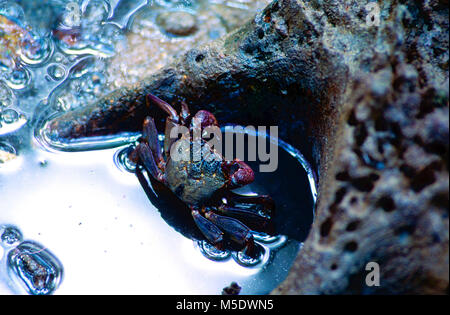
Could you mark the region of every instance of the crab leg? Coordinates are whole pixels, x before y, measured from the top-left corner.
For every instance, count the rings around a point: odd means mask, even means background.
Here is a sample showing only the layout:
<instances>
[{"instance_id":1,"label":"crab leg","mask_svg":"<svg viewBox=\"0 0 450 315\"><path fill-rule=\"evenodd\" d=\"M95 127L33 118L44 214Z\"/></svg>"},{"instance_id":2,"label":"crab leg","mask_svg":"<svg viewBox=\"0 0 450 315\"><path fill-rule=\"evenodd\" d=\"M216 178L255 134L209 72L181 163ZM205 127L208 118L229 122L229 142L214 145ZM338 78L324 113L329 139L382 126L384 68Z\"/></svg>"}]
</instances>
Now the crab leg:
<instances>
[{"instance_id":1,"label":"crab leg","mask_svg":"<svg viewBox=\"0 0 450 315\"><path fill-rule=\"evenodd\" d=\"M275 204L272 198L266 195L250 196L245 196L229 191L225 191L223 196L226 201L216 208L222 215L230 216L242 221L254 230L261 231L270 234L274 233L272 224L275 211Z\"/></svg>"},{"instance_id":2,"label":"crab leg","mask_svg":"<svg viewBox=\"0 0 450 315\"><path fill-rule=\"evenodd\" d=\"M178 123L179 122L179 118L178 114L174 108L166 102L164 101L152 94L148 94L147 97L147 102L152 102L156 104L164 111L168 114L170 119L173 121Z\"/></svg>"},{"instance_id":3,"label":"crab leg","mask_svg":"<svg viewBox=\"0 0 450 315\"><path fill-rule=\"evenodd\" d=\"M163 172L159 169L155 161L152 151L147 143L143 142L141 142L135 149L139 157L140 162L142 163L144 167L150 174L153 177L157 180L161 182L165 181L164 180L164 176Z\"/></svg>"},{"instance_id":4,"label":"crab leg","mask_svg":"<svg viewBox=\"0 0 450 315\"><path fill-rule=\"evenodd\" d=\"M143 138L145 142L147 142L152 153L155 161L159 168L162 164L163 166L164 161L162 156L161 149L158 138L158 133L155 124L154 119L151 117L147 117L144 121L143 128Z\"/></svg>"},{"instance_id":5,"label":"crab leg","mask_svg":"<svg viewBox=\"0 0 450 315\"><path fill-rule=\"evenodd\" d=\"M198 210L194 208L192 208L191 213L193 217L194 221L200 230L207 239L209 241L214 245L221 247L223 240L223 233L215 224L208 220L200 214Z\"/></svg>"},{"instance_id":6,"label":"crab leg","mask_svg":"<svg viewBox=\"0 0 450 315\"><path fill-rule=\"evenodd\" d=\"M270 196L266 195L249 196L241 195L230 191L226 194L225 198L226 196L227 201L233 205L240 204L256 204L261 205L265 208L267 209L274 210L275 208L275 204L273 200Z\"/></svg>"},{"instance_id":7,"label":"crab leg","mask_svg":"<svg viewBox=\"0 0 450 315\"><path fill-rule=\"evenodd\" d=\"M242 246L245 246L244 251L247 255L253 255L255 247L254 240L249 228L245 225L236 219L218 215L210 211L205 213L205 217L212 222L229 235L231 239Z\"/></svg>"},{"instance_id":8,"label":"crab leg","mask_svg":"<svg viewBox=\"0 0 450 315\"><path fill-rule=\"evenodd\" d=\"M266 215L258 209L254 207L249 207L243 208L226 205L222 205L215 209L223 215L229 216L245 223L249 227L254 230L264 232L270 234L274 234L274 229L272 219L271 217Z\"/></svg>"},{"instance_id":9,"label":"crab leg","mask_svg":"<svg viewBox=\"0 0 450 315\"><path fill-rule=\"evenodd\" d=\"M184 123L184 121L180 121L180 117L175 109L169 104L152 94L147 94L147 103L152 102L157 104L159 108L160 108L170 116L166 120L165 132L164 149L164 153L168 159L170 155L169 152L171 145L178 139L170 137L172 129L183 125L179 123ZM182 109L182 115L189 115L189 111L186 104ZM180 128L176 131L182 131Z\"/></svg>"}]
</instances>

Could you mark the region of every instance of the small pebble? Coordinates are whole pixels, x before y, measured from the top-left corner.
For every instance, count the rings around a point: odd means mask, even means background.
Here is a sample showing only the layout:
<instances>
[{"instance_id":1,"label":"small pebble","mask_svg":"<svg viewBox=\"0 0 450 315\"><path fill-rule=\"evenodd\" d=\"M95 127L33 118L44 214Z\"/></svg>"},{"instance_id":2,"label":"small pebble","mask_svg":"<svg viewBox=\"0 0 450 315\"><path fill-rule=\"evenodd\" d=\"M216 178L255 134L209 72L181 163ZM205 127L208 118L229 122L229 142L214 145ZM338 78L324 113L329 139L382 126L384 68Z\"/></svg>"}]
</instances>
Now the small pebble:
<instances>
[{"instance_id":1,"label":"small pebble","mask_svg":"<svg viewBox=\"0 0 450 315\"><path fill-rule=\"evenodd\" d=\"M183 36L187 36L193 34L197 29L197 21L195 16L187 12L165 12L160 14L157 18L157 23L167 32L174 35Z\"/></svg>"},{"instance_id":2,"label":"small pebble","mask_svg":"<svg viewBox=\"0 0 450 315\"><path fill-rule=\"evenodd\" d=\"M238 295L240 293L241 289L241 288L236 282L232 282L229 286L224 288L222 292L222 295Z\"/></svg>"}]
</instances>

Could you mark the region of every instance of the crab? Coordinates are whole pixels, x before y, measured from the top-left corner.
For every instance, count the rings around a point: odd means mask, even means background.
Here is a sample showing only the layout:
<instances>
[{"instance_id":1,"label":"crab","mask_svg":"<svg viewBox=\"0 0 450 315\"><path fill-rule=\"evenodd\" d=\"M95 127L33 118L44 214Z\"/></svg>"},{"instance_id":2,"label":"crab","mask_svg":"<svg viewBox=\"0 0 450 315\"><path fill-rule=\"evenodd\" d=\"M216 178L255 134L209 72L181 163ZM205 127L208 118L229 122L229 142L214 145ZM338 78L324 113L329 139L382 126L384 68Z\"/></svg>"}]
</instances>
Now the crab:
<instances>
[{"instance_id":1,"label":"crab","mask_svg":"<svg viewBox=\"0 0 450 315\"><path fill-rule=\"evenodd\" d=\"M202 138L192 139L189 135L195 127L207 128L212 127L219 127L217 120L213 114L205 110L200 110L192 118L186 103L182 102L180 114L169 104L150 93L147 97L147 103L154 103L167 114L163 151L158 140L158 133L153 117L146 117L143 124L143 132L139 142L129 153L129 157L138 167L142 168L155 180L166 186L182 201L187 205L191 212L194 222L209 243L222 251L227 244L237 245L245 254L251 256L255 254L254 231L273 234L273 218L275 207L273 200L268 195L256 195L248 196L237 194L231 190L250 184L254 181L254 173L251 167L239 159L227 160ZM200 144L203 152L200 159L194 160L190 154L188 159L176 159L170 154L186 148L186 144L192 149L196 140ZM177 138L172 138L170 133L173 128L182 127L190 131Z\"/></svg>"}]
</instances>

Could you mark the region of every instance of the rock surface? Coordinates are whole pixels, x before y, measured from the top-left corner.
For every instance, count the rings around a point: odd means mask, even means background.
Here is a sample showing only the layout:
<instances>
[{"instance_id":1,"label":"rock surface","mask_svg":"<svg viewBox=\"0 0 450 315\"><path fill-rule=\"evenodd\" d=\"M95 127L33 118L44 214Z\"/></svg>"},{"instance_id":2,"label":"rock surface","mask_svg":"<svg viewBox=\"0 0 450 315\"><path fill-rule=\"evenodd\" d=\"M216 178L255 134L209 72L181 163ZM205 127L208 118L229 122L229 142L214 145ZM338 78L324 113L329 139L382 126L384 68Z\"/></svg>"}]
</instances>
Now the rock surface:
<instances>
[{"instance_id":1,"label":"rock surface","mask_svg":"<svg viewBox=\"0 0 450 315\"><path fill-rule=\"evenodd\" d=\"M301 254L296 261L288 278L274 293L290 294L295 293L448 293L449 244L448 193L449 188L448 157L449 112L448 101L448 3L434 1L396 3L385 2L380 6L381 20L379 26L368 26L359 19L366 14L356 2L317 1L316 6L302 5L302 12L321 35L319 39L327 49L336 51L349 70L346 90L341 96L336 133L328 139L329 146L323 153L330 156L322 165L320 192L316 221ZM366 265L375 261L380 267L380 287L366 285Z\"/></svg>"},{"instance_id":2,"label":"rock surface","mask_svg":"<svg viewBox=\"0 0 450 315\"><path fill-rule=\"evenodd\" d=\"M194 109L210 109L220 121L258 125L278 124L282 138L299 147L319 171L320 187L315 221L308 237L287 278L273 293L281 294L380 293L448 293L449 271L449 233L448 114L448 1L384 1L380 6L380 25L372 25L378 18L370 15L375 11L357 1L319 1L278 0L273 2L250 23L220 40L188 51L175 62L134 86L119 89L91 106L64 114L49 125L53 136L68 141L73 138L112 133L125 130L139 130L146 114L154 115L161 127L163 116L145 103L145 95L150 92L176 105L183 99ZM368 262L376 262L380 268L380 286L367 287L365 279L368 272L365 268Z\"/></svg>"}]
</instances>

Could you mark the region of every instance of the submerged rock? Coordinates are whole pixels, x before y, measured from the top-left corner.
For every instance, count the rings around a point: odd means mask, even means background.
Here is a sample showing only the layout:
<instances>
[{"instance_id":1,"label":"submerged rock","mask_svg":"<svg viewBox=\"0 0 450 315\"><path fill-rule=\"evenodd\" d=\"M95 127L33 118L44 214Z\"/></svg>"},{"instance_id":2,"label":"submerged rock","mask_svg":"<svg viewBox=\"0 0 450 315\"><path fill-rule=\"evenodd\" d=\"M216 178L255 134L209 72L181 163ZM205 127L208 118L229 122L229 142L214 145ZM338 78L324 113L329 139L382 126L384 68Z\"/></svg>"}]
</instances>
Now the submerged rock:
<instances>
[{"instance_id":1,"label":"submerged rock","mask_svg":"<svg viewBox=\"0 0 450 315\"><path fill-rule=\"evenodd\" d=\"M172 12L164 12L157 16L157 20L158 24L167 32L171 34L181 36L185 36L189 35L193 33L197 30L197 21L195 15L191 14L187 12L179 11L181 12Z\"/></svg>"}]
</instances>

